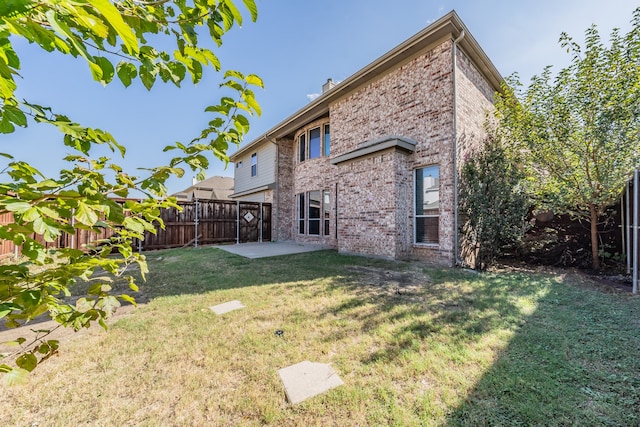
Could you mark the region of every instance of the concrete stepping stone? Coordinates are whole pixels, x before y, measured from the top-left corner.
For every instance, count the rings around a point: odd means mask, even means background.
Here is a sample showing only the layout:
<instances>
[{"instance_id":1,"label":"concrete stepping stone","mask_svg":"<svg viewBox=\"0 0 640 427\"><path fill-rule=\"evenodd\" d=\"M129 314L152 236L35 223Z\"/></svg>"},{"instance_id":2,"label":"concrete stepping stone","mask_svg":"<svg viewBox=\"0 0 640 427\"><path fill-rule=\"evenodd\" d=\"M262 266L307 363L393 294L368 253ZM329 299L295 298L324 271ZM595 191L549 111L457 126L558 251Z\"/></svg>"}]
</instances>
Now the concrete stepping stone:
<instances>
[{"instance_id":1,"label":"concrete stepping stone","mask_svg":"<svg viewBox=\"0 0 640 427\"><path fill-rule=\"evenodd\" d=\"M247 307L241 303L241 302L237 300L233 300L228 302L209 307L211 310L218 315L220 315L239 309Z\"/></svg>"},{"instance_id":2,"label":"concrete stepping stone","mask_svg":"<svg viewBox=\"0 0 640 427\"><path fill-rule=\"evenodd\" d=\"M308 361L303 362L278 370L278 373L283 383L287 397L291 404L296 404L302 402L307 399L323 393L333 388L340 386L344 383L328 364L316 363Z\"/></svg>"}]
</instances>

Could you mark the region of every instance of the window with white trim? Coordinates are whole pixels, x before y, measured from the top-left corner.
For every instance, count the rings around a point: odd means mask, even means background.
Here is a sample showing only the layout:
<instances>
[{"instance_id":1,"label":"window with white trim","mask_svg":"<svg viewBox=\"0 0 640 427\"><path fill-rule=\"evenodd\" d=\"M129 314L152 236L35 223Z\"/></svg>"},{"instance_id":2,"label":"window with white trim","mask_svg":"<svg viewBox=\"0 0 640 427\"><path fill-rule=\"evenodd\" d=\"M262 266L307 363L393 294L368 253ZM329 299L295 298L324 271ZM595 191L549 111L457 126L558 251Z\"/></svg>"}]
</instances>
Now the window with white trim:
<instances>
[{"instance_id":1,"label":"window with white trim","mask_svg":"<svg viewBox=\"0 0 640 427\"><path fill-rule=\"evenodd\" d=\"M439 165L432 165L415 170L415 219L414 223L415 239L415 243L420 244L439 244L439 219L440 215L439 206L440 197L439 182Z\"/></svg>"},{"instance_id":2,"label":"window with white trim","mask_svg":"<svg viewBox=\"0 0 640 427\"><path fill-rule=\"evenodd\" d=\"M257 153L253 153L251 156L251 176L253 177L257 176Z\"/></svg>"}]
</instances>

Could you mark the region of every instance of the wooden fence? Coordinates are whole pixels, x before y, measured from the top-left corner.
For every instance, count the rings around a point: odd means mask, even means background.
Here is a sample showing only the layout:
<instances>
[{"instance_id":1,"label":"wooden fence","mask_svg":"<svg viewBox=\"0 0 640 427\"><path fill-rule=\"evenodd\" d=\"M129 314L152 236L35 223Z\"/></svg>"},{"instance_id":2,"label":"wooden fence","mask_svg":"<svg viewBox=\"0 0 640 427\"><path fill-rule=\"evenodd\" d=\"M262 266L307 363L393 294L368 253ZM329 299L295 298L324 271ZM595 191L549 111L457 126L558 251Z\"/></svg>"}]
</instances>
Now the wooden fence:
<instances>
[{"instance_id":1,"label":"wooden fence","mask_svg":"<svg viewBox=\"0 0 640 427\"><path fill-rule=\"evenodd\" d=\"M146 233L142 249L155 249L207 244L236 243L266 241L271 241L271 204L265 203L227 201L215 200L198 200L193 202L178 202L182 210L172 208L161 211L161 217L165 225L165 229L158 229L156 234Z\"/></svg>"},{"instance_id":2,"label":"wooden fence","mask_svg":"<svg viewBox=\"0 0 640 427\"><path fill-rule=\"evenodd\" d=\"M143 242L134 242L135 248L144 250L212 244L271 241L271 204L265 203L243 202L216 200L199 200L194 202L177 202L183 210L173 208L161 210L161 216L165 224L165 229L158 228L156 234L146 232ZM55 242L44 242L41 236L35 235L34 238L44 244L48 248L75 248L80 249L97 240L106 239L115 233L111 230L105 229L100 233L95 233L84 230L77 229L74 234L63 233ZM0 239L0 259L16 254L16 248L13 242ZM11 223L13 219L12 213L0 214L0 225Z\"/></svg>"}]
</instances>

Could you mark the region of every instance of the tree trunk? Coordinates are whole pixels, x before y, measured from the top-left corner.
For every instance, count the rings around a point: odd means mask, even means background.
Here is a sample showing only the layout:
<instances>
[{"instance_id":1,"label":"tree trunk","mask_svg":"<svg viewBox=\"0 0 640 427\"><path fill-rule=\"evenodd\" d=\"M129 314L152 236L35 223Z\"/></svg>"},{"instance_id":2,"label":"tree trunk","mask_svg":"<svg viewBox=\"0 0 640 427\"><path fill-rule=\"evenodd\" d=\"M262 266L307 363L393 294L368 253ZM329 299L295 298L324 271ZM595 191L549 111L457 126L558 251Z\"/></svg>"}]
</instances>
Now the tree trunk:
<instances>
[{"instance_id":1,"label":"tree trunk","mask_svg":"<svg viewBox=\"0 0 640 427\"><path fill-rule=\"evenodd\" d=\"M591 225L590 229L591 233L591 240L592 262L592 267L595 271L600 269L599 249L598 228L598 215L595 204L590 204L590 219Z\"/></svg>"}]
</instances>

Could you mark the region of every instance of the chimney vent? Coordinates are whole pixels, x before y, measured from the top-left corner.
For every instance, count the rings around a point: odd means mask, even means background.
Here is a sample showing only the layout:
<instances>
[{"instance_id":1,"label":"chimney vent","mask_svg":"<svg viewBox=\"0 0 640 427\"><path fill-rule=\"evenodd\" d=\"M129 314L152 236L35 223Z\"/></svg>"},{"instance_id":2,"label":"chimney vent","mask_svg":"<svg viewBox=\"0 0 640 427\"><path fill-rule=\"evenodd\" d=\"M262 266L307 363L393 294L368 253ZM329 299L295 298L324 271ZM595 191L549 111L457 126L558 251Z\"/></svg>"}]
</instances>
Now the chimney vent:
<instances>
[{"instance_id":1,"label":"chimney vent","mask_svg":"<svg viewBox=\"0 0 640 427\"><path fill-rule=\"evenodd\" d=\"M326 83L322 86L322 92L323 94L330 90L331 89L336 86L332 78L328 78Z\"/></svg>"}]
</instances>

